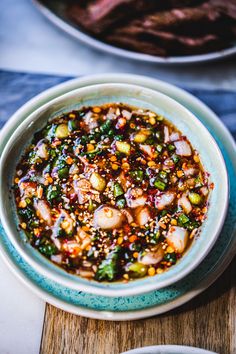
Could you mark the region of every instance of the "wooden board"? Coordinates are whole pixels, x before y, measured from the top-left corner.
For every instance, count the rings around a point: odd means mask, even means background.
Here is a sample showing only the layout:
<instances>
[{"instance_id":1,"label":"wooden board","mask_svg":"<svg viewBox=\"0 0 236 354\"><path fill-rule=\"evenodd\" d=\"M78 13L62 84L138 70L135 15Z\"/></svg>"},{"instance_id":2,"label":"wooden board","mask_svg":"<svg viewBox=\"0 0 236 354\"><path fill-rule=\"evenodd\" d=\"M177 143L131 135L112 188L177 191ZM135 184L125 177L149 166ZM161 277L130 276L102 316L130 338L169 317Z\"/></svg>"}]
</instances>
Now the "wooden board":
<instances>
[{"instance_id":1,"label":"wooden board","mask_svg":"<svg viewBox=\"0 0 236 354\"><path fill-rule=\"evenodd\" d=\"M206 291L188 303L166 314L142 320L122 322L115 322L89 319L70 314L56 308L48 304L46 309L41 348L41 354L117 354L127 350L143 346L162 344L174 344L195 346L215 351L221 354L236 354L236 259L235 259L221 277Z\"/></svg>"}]
</instances>

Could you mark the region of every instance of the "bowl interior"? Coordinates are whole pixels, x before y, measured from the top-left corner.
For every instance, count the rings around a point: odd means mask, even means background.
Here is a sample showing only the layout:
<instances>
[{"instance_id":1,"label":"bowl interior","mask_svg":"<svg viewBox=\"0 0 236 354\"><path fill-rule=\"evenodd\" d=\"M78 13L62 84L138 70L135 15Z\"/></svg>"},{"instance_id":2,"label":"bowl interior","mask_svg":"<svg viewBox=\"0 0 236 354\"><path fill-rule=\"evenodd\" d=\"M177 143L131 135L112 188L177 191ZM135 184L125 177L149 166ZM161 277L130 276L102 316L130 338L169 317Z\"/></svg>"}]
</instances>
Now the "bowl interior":
<instances>
[{"instance_id":1,"label":"bowl interior","mask_svg":"<svg viewBox=\"0 0 236 354\"><path fill-rule=\"evenodd\" d=\"M3 152L1 160L0 189L0 214L3 225L11 241L20 253L32 266L45 275L68 286L93 293L111 295L117 295L117 291L123 295L130 295L149 291L166 286L180 279L197 266L210 250L214 243L222 226L227 209L228 195L228 189L227 174L222 156L213 138L199 120L185 108L169 97L155 91L137 86L120 84L100 84L72 91L51 101L35 111L18 127L10 139ZM175 125L182 133L188 137L192 145L199 153L204 167L210 173L210 181L215 185L210 197L210 204L207 218L202 227L200 236L193 243L182 259L174 266L164 273L125 284L120 282L112 283L101 283L84 279L66 272L49 261L33 248L29 244L24 233L16 228L19 222L16 212L13 193L11 187L16 165L25 148L32 139L33 134L44 127L47 121L60 114L85 106L105 104L104 103L120 102L139 107L149 109L162 115Z\"/></svg>"}]
</instances>

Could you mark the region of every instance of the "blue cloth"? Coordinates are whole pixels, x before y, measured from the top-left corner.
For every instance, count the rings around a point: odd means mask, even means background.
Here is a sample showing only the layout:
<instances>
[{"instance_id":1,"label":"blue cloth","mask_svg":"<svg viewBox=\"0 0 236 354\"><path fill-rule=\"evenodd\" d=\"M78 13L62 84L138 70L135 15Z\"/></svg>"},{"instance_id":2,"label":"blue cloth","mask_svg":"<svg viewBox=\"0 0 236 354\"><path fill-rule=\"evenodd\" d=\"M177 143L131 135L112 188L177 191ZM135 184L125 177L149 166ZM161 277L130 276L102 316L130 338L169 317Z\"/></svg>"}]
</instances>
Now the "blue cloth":
<instances>
[{"instance_id":1,"label":"blue cloth","mask_svg":"<svg viewBox=\"0 0 236 354\"><path fill-rule=\"evenodd\" d=\"M19 73L7 71L0 71L0 129L10 116L22 105L31 98L46 89L72 78L73 77L65 77L48 75L25 73ZM216 113L231 132L236 140L236 91L217 90L193 89L186 89L191 93L197 97L205 103Z\"/></svg>"}]
</instances>

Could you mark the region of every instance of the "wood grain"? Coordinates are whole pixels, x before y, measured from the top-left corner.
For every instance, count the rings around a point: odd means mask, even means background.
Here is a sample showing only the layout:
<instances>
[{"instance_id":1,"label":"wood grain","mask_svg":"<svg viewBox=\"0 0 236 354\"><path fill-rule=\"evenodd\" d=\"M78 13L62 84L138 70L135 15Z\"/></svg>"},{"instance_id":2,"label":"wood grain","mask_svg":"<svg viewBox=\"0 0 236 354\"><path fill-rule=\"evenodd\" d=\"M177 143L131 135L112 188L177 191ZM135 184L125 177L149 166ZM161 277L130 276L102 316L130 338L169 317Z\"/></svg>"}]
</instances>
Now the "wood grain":
<instances>
[{"instance_id":1,"label":"wood grain","mask_svg":"<svg viewBox=\"0 0 236 354\"><path fill-rule=\"evenodd\" d=\"M41 354L117 354L133 348L150 345L165 344L174 344L195 346L215 351L221 354L236 354L236 258L221 277L210 288L193 300L177 309L163 315L137 321L115 322L97 320L89 319L73 315L57 309L51 305L47 305L41 346Z\"/></svg>"}]
</instances>

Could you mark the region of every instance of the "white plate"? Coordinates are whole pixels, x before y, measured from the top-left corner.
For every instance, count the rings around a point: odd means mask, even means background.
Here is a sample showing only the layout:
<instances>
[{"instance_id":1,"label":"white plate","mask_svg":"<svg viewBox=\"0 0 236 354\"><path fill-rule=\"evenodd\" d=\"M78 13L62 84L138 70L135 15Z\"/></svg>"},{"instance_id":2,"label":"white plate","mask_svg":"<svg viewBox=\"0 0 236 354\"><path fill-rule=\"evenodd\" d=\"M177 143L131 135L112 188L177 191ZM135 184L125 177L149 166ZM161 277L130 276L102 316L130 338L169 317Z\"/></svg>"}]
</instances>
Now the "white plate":
<instances>
[{"instance_id":1,"label":"white plate","mask_svg":"<svg viewBox=\"0 0 236 354\"><path fill-rule=\"evenodd\" d=\"M186 346L170 345L160 345L156 346L149 346L135 349L124 352L120 354L217 354L217 353L206 350L199 348Z\"/></svg>"},{"instance_id":2,"label":"white plate","mask_svg":"<svg viewBox=\"0 0 236 354\"><path fill-rule=\"evenodd\" d=\"M33 2L40 11L46 17L55 25L70 35L82 42L95 48L112 54L131 59L148 62L163 64L185 64L206 62L215 60L219 60L236 54L236 45L219 51L204 54L184 56L177 56L169 57L165 58L124 49L108 44L89 35L70 21L64 13L63 1L46 1L51 4L46 4L41 0L33 0Z\"/></svg>"}]
</instances>

